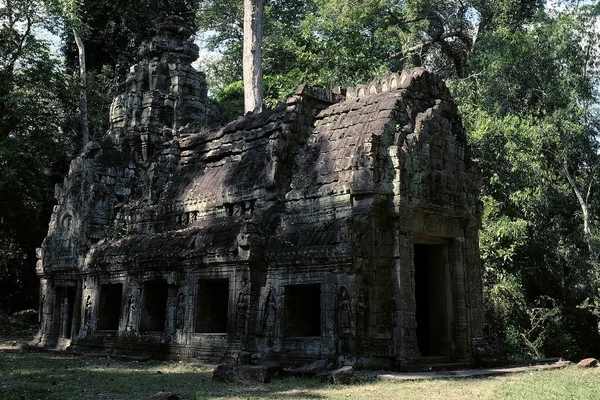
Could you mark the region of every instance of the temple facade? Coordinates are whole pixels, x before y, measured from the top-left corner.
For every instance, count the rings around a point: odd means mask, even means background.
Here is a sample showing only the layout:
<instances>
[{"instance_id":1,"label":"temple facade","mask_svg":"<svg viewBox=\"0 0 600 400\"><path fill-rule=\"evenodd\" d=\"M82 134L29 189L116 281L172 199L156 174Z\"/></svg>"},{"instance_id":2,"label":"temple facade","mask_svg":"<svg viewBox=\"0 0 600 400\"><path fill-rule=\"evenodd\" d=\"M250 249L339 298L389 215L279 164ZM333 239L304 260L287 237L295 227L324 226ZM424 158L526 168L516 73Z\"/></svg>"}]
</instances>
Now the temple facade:
<instances>
[{"instance_id":1,"label":"temple facade","mask_svg":"<svg viewBox=\"0 0 600 400\"><path fill-rule=\"evenodd\" d=\"M325 358L362 367L405 367L428 360L469 361L482 336L483 312L478 232L480 224L479 174L470 156L464 129L450 93L440 78L421 69L405 71L367 85L330 91L317 86L300 85L286 103L257 114L249 114L219 128L214 128L215 112L207 97L205 77L190 66L198 51L178 18L171 18L162 24L160 34L141 50L145 60L132 68L111 108L111 127L103 138L88 143L70 167L64 182L56 187L56 204L47 236L38 254L41 327L36 339L39 345L101 350L181 359L238 360L245 353L294 365Z\"/></svg>"}]
</instances>

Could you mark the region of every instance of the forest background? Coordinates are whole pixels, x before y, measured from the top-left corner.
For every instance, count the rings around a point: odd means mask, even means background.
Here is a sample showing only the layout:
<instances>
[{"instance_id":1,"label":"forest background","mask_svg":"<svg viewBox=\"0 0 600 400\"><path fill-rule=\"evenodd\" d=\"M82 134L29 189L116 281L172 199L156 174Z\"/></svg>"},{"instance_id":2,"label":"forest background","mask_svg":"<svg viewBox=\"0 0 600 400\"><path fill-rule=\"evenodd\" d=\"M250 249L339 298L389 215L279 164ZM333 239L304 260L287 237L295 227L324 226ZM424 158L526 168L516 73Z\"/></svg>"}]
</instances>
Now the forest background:
<instances>
[{"instance_id":1,"label":"forest background","mask_svg":"<svg viewBox=\"0 0 600 400\"><path fill-rule=\"evenodd\" d=\"M514 359L548 356L573 358L600 354L600 215L600 130L600 6L597 2L526 0L266 0L262 28L265 107L271 107L288 96L298 84L305 82L331 87L367 83L404 68L421 66L444 77L459 106L475 159L482 170L483 221L480 236L486 312L486 333L493 352ZM209 87L223 123L243 113L244 101L242 77L243 0L0 0L0 310L5 313L37 307L36 249L45 237L54 201L54 185L62 180L70 161L82 147L80 66L75 36L85 44L89 137L100 138L108 127L108 108L130 65L138 59L137 47L152 35L156 22L167 15L181 15L199 35L207 52L198 63L207 74ZM60 50L50 41L51 37L60 37Z\"/></svg>"}]
</instances>

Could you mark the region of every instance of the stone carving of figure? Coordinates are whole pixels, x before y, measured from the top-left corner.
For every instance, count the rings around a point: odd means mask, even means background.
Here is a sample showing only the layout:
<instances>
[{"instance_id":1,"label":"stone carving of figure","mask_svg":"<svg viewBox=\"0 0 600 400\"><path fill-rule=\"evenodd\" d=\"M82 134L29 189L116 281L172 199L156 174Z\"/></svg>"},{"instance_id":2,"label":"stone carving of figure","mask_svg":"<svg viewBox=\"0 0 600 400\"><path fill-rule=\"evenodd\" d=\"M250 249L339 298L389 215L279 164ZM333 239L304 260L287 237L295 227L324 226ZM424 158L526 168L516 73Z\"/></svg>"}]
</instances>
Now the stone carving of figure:
<instances>
[{"instance_id":1,"label":"stone carving of figure","mask_svg":"<svg viewBox=\"0 0 600 400\"><path fill-rule=\"evenodd\" d=\"M339 332L341 336L348 336L351 332L351 300L348 293L346 286L341 286L338 296L338 307L337 311Z\"/></svg>"},{"instance_id":2,"label":"stone carving of figure","mask_svg":"<svg viewBox=\"0 0 600 400\"><path fill-rule=\"evenodd\" d=\"M185 316L185 308L184 297L183 293L179 293L177 300L176 317L176 329L182 329L184 328Z\"/></svg>"},{"instance_id":3,"label":"stone carving of figure","mask_svg":"<svg viewBox=\"0 0 600 400\"><path fill-rule=\"evenodd\" d=\"M46 330L46 315L44 314L41 321L40 326L40 331L41 335L46 335L45 328Z\"/></svg>"},{"instance_id":4,"label":"stone carving of figure","mask_svg":"<svg viewBox=\"0 0 600 400\"><path fill-rule=\"evenodd\" d=\"M350 296L346 287L341 286L337 298L337 320L338 342L338 351L341 353L352 353L354 349L354 339L352 333L352 302Z\"/></svg>"},{"instance_id":5,"label":"stone carving of figure","mask_svg":"<svg viewBox=\"0 0 600 400\"><path fill-rule=\"evenodd\" d=\"M366 333L368 327L367 324L367 316L368 302L365 290L361 289L358 296L356 307L356 325L357 333L362 334Z\"/></svg>"},{"instance_id":6,"label":"stone carving of figure","mask_svg":"<svg viewBox=\"0 0 600 400\"><path fill-rule=\"evenodd\" d=\"M264 306L263 316L262 323L262 334L270 338L274 337L275 329L275 322L277 311L277 306L275 298L272 289L269 288L265 301Z\"/></svg>"},{"instance_id":7,"label":"stone carving of figure","mask_svg":"<svg viewBox=\"0 0 600 400\"><path fill-rule=\"evenodd\" d=\"M40 302L40 306L39 310L38 321L40 325L40 333L45 336L45 329L46 325L45 320L46 322L45 307L46 295L43 295Z\"/></svg>"},{"instance_id":8,"label":"stone carving of figure","mask_svg":"<svg viewBox=\"0 0 600 400\"><path fill-rule=\"evenodd\" d=\"M86 299L86 300L84 308L84 329L88 329L90 328L91 320L91 310L92 306L91 295L88 295Z\"/></svg>"},{"instance_id":9,"label":"stone carving of figure","mask_svg":"<svg viewBox=\"0 0 600 400\"><path fill-rule=\"evenodd\" d=\"M132 295L130 295L128 299L128 310L126 322L126 331L133 331L133 319L135 312L135 305L134 300Z\"/></svg>"},{"instance_id":10,"label":"stone carving of figure","mask_svg":"<svg viewBox=\"0 0 600 400\"><path fill-rule=\"evenodd\" d=\"M240 279L239 281L242 288L245 288L247 285L249 281L249 272L247 269L244 269L240 270Z\"/></svg>"},{"instance_id":11,"label":"stone carving of figure","mask_svg":"<svg viewBox=\"0 0 600 400\"><path fill-rule=\"evenodd\" d=\"M149 140L149 136L147 132L140 134L140 138L142 143L142 161L146 162L147 161L149 157L148 144Z\"/></svg>"},{"instance_id":12,"label":"stone carving of figure","mask_svg":"<svg viewBox=\"0 0 600 400\"><path fill-rule=\"evenodd\" d=\"M41 323L43 319L44 309L44 308L46 296L45 294L41 297L38 315L38 322Z\"/></svg>"},{"instance_id":13,"label":"stone carving of figure","mask_svg":"<svg viewBox=\"0 0 600 400\"><path fill-rule=\"evenodd\" d=\"M242 335L246 335L246 318L248 311L249 304L248 303L247 294L244 292L240 292L238 297L237 308L236 330L237 334Z\"/></svg>"}]
</instances>

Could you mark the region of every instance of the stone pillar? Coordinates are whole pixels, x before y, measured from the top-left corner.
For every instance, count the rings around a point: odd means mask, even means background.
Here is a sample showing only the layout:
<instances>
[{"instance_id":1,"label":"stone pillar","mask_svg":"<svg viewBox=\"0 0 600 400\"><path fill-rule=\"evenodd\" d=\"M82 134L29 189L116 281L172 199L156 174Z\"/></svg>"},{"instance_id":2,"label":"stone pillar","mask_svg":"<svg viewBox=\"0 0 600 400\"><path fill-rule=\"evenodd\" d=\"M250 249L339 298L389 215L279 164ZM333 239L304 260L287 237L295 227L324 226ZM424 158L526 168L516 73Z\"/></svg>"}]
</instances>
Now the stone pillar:
<instances>
[{"instance_id":1,"label":"stone pillar","mask_svg":"<svg viewBox=\"0 0 600 400\"><path fill-rule=\"evenodd\" d=\"M484 313L482 285L482 270L479 248L478 231L467 229L465 237L464 250L464 261L466 273L465 281L467 286L466 304L468 315L468 327L469 341L468 345L472 357L486 357L489 350L488 346L483 337Z\"/></svg>"},{"instance_id":2,"label":"stone pillar","mask_svg":"<svg viewBox=\"0 0 600 400\"><path fill-rule=\"evenodd\" d=\"M52 335L53 319L53 310L54 294L52 286L47 278L40 278L40 297L39 314L38 318L40 323L39 332L37 338L41 344L45 344L49 340Z\"/></svg>"},{"instance_id":3,"label":"stone pillar","mask_svg":"<svg viewBox=\"0 0 600 400\"><path fill-rule=\"evenodd\" d=\"M76 283L75 294L72 317L71 330L71 338L76 338L80 331L81 321L80 321L82 302L82 280L78 280Z\"/></svg>"},{"instance_id":4,"label":"stone pillar","mask_svg":"<svg viewBox=\"0 0 600 400\"><path fill-rule=\"evenodd\" d=\"M459 237L452 240L449 253L451 264L453 315L453 336L455 348L455 357L461 359L469 357L470 353L468 346L468 322L469 318L467 306L466 268L464 256L464 245L465 241L464 237Z\"/></svg>"},{"instance_id":5,"label":"stone pillar","mask_svg":"<svg viewBox=\"0 0 600 400\"><path fill-rule=\"evenodd\" d=\"M65 292L60 300L61 304L60 309L60 329L59 338L68 338L68 329L69 329L68 325L69 305L70 307L68 296Z\"/></svg>"}]
</instances>

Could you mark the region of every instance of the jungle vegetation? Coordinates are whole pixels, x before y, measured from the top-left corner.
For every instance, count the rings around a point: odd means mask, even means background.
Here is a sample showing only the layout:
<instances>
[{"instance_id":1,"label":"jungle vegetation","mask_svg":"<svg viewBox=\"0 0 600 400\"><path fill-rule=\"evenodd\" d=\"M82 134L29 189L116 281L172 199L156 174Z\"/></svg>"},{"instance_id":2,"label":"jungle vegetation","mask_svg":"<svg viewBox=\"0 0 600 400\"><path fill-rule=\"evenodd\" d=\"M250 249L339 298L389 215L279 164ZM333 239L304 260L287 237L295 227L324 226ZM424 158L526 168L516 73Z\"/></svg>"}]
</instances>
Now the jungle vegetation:
<instances>
[{"instance_id":1,"label":"jungle vegetation","mask_svg":"<svg viewBox=\"0 0 600 400\"><path fill-rule=\"evenodd\" d=\"M600 70L600 4L588 1L492 0L269 0L264 3L262 60L265 107L273 107L302 82L341 87L373 81L390 72L419 65L444 77L459 106L475 157L481 168L484 212L480 236L488 337L494 351L515 358L554 356L573 358L600 353L600 215L600 110L598 97ZM138 58L136 48L151 35L155 20L170 14L182 15L203 39L204 48L215 53L201 57L200 67L207 72L211 96L219 107L222 123L244 113L244 94L242 78L243 8L242 0L43 0L0 0L0 309L7 312L36 307L38 282L35 275L36 251L44 237L54 202L52 189L67 171L68 164L82 146L81 73L75 31L85 46L89 138L98 138L107 129L109 104L128 68Z\"/></svg>"}]
</instances>

